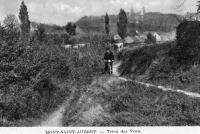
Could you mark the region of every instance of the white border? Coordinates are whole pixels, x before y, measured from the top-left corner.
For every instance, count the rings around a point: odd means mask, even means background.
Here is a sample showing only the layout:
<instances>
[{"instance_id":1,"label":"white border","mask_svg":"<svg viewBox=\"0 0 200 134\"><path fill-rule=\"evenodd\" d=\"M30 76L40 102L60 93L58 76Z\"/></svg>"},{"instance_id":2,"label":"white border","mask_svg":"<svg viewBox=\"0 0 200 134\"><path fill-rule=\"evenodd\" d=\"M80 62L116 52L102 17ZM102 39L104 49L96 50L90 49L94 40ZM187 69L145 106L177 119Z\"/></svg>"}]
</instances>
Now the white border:
<instances>
[{"instance_id":1,"label":"white border","mask_svg":"<svg viewBox=\"0 0 200 134\"><path fill-rule=\"evenodd\" d=\"M0 128L0 134L196 134L200 134L200 127L4 127ZM122 129L125 132L123 133L122 133Z\"/></svg>"}]
</instances>

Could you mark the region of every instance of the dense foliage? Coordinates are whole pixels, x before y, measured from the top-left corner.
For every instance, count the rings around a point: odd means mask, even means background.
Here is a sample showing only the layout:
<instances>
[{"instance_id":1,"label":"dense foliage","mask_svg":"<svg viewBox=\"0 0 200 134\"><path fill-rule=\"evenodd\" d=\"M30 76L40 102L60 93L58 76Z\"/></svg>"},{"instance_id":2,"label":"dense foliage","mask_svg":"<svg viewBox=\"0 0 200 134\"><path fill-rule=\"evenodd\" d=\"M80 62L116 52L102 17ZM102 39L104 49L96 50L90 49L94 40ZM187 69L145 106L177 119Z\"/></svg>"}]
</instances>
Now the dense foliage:
<instances>
[{"instance_id":1,"label":"dense foliage","mask_svg":"<svg viewBox=\"0 0 200 134\"><path fill-rule=\"evenodd\" d=\"M163 60L167 55L168 57L168 51L172 48L173 48L175 43L173 42L169 42L171 43L167 43L158 45L148 46L140 48L133 50L125 50L119 53L119 57L122 61L122 63L120 69L122 75L130 75L132 76L143 75L150 70L151 66L154 66L154 62L158 62ZM166 64L168 64L167 62ZM162 69L164 69L163 67Z\"/></svg>"},{"instance_id":2,"label":"dense foliage","mask_svg":"<svg viewBox=\"0 0 200 134\"><path fill-rule=\"evenodd\" d=\"M70 35L76 35L76 24L74 24L71 22L69 22L65 27L66 32Z\"/></svg>"},{"instance_id":3,"label":"dense foliage","mask_svg":"<svg viewBox=\"0 0 200 134\"><path fill-rule=\"evenodd\" d=\"M104 44L107 40L107 37L92 36L77 40L76 42L88 42L86 47L75 49L66 49L61 45L63 40L62 35L47 35L42 26L35 31L31 37L33 39L21 40L15 29L9 29L1 25L0 30L1 35L0 46L1 53L0 54L0 108L1 106L0 115L0 125L7 126L28 125L26 120L32 118L38 118L45 113L54 109L68 97L74 88L81 89L92 81L94 75L98 75L101 72L103 63L102 58L104 51ZM24 120L26 123L19 124Z\"/></svg>"},{"instance_id":4,"label":"dense foliage","mask_svg":"<svg viewBox=\"0 0 200 134\"><path fill-rule=\"evenodd\" d=\"M123 40L126 36L127 34L127 29L128 19L126 13L123 9L121 9L119 14L118 17L117 28L118 26L118 33Z\"/></svg>"},{"instance_id":5,"label":"dense foliage","mask_svg":"<svg viewBox=\"0 0 200 134\"><path fill-rule=\"evenodd\" d=\"M199 61L200 52L199 54L200 46L199 42L200 38L200 22L196 21L188 21L184 20L186 21L181 22L178 27L177 30L177 46L174 50L174 55L178 61L184 64L192 64L196 62L200 62Z\"/></svg>"},{"instance_id":6,"label":"dense foliage","mask_svg":"<svg viewBox=\"0 0 200 134\"><path fill-rule=\"evenodd\" d=\"M46 38L47 34L46 36L45 26L42 24L41 24L36 28L38 29L34 31L33 39L35 36L36 40L38 40L40 42L44 42Z\"/></svg>"}]
</instances>

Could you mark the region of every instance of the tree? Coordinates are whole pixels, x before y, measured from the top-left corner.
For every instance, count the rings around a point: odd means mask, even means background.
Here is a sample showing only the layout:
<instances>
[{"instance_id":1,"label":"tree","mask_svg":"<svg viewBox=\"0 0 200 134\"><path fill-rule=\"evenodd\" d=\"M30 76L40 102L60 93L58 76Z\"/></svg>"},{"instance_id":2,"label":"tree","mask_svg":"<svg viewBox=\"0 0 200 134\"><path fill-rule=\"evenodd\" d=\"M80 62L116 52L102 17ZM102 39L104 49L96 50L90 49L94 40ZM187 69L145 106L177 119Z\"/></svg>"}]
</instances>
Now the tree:
<instances>
[{"instance_id":1,"label":"tree","mask_svg":"<svg viewBox=\"0 0 200 134\"><path fill-rule=\"evenodd\" d=\"M3 40L4 32L5 31L3 26L2 25L0 21L0 38L1 36L0 40L0 44L1 44Z\"/></svg>"},{"instance_id":2,"label":"tree","mask_svg":"<svg viewBox=\"0 0 200 134\"><path fill-rule=\"evenodd\" d=\"M70 35L76 35L76 24L74 24L71 22L69 22L65 27L66 32Z\"/></svg>"},{"instance_id":3,"label":"tree","mask_svg":"<svg viewBox=\"0 0 200 134\"><path fill-rule=\"evenodd\" d=\"M36 37L38 41L43 42L45 40L46 36L45 28L44 24L40 24L37 28L36 33Z\"/></svg>"},{"instance_id":4,"label":"tree","mask_svg":"<svg viewBox=\"0 0 200 134\"><path fill-rule=\"evenodd\" d=\"M177 49L175 52L175 56L177 60L178 61L185 64L185 63L189 64L188 63L196 62L196 61L200 62L200 58L199 60L200 54L200 37L200 22L198 21L189 21L185 20L179 24L176 31L177 44L176 49Z\"/></svg>"},{"instance_id":5,"label":"tree","mask_svg":"<svg viewBox=\"0 0 200 134\"><path fill-rule=\"evenodd\" d=\"M24 38L29 37L30 33L30 22L28 13L27 8L27 7L24 2L23 0L20 6L19 17L21 24L21 32L22 38Z\"/></svg>"},{"instance_id":6,"label":"tree","mask_svg":"<svg viewBox=\"0 0 200 134\"><path fill-rule=\"evenodd\" d=\"M8 43L7 44L11 45L16 43L16 42L19 38L19 23L16 17L17 16L10 14L12 15L9 15L4 19L3 24L3 29L0 29L4 31L1 31L1 37L5 39L4 40Z\"/></svg>"},{"instance_id":7,"label":"tree","mask_svg":"<svg viewBox=\"0 0 200 134\"><path fill-rule=\"evenodd\" d=\"M198 15L200 12L200 1L198 1L197 10Z\"/></svg>"},{"instance_id":8,"label":"tree","mask_svg":"<svg viewBox=\"0 0 200 134\"><path fill-rule=\"evenodd\" d=\"M156 38L153 34L149 32L147 35L147 40L146 38L145 43L156 43Z\"/></svg>"},{"instance_id":9,"label":"tree","mask_svg":"<svg viewBox=\"0 0 200 134\"><path fill-rule=\"evenodd\" d=\"M15 15L11 14L9 15L4 19L3 23L4 27L8 30L13 30L11 31L15 30L18 30L19 24L19 23Z\"/></svg>"},{"instance_id":10,"label":"tree","mask_svg":"<svg viewBox=\"0 0 200 134\"><path fill-rule=\"evenodd\" d=\"M110 29L109 22L109 17L107 13L106 12L105 19L105 30L107 35L109 35L110 30L109 27Z\"/></svg>"},{"instance_id":11,"label":"tree","mask_svg":"<svg viewBox=\"0 0 200 134\"><path fill-rule=\"evenodd\" d=\"M117 24L118 28L118 33L123 40L126 36L127 34L127 29L128 19L126 14L124 10L122 9L121 8L119 15L118 16L118 20Z\"/></svg>"}]
</instances>

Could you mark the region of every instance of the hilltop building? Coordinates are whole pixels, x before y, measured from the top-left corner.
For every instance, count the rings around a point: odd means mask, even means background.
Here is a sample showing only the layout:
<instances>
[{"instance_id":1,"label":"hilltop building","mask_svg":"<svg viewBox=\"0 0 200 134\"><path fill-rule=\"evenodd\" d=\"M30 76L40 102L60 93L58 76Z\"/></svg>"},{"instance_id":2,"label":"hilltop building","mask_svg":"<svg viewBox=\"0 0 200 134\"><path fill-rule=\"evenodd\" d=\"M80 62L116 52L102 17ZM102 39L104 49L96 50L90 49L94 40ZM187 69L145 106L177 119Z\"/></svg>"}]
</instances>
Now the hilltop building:
<instances>
[{"instance_id":1,"label":"hilltop building","mask_svg":"<svg viewBox=\"0 0 200 134\"><path fill-rule=\"evenodd\" d=\"M141 10L142 11L136 12L135 11L132 7L129 14L129 22L132 23L138 23L144 20L144 15L146 14L146 10L144 6Z\"/></svg>"}]
</instances>

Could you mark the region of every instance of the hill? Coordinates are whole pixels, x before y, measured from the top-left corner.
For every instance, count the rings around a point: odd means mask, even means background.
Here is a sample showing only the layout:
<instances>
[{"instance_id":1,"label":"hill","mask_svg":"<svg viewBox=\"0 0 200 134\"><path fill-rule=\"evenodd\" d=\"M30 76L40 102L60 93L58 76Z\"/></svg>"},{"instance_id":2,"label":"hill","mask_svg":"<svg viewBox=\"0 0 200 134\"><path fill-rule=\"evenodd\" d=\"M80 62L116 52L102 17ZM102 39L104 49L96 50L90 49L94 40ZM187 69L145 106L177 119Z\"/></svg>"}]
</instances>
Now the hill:
<instances>
[{"instance_id":1,"label":"hill","mask_svg":"<svg viewBox=\"0 0 200 134\"><path fill-rule=\"evenodd\" d=\"M184 17L174 14L164 14L153 12L155 13L151 12L144 15L144 20L141 24L141 27L143 31L163 31L168 32L172 31L177 27L180 22L180 20Z\"/></svg>"},{"instance_id":2,"label":"hill","mask_svg":"<svg viewBox=\"0 0 200 134\"><path fill-rule=\"evenodd\" d=\"M165 14L154 12L149 12L144 15L143 21L140 21L139 25L134 18L134 17L139 18L141 17L132 16L128 15L128 19L130 20L128 26L128 33L130 34L134 34L134 32L136 29L142 31L163 31L168 32L173 31L183 17L179 15L173 14ZM104 33L104 16L85 16L76 22L76 23L83 31L87 33L91 32L95 32ZM111 15L109 16L110 20L110 28L111 34L116 34L117 32L117 15ZM135 20L136 21L131 21L131 20Z\"/></svg>"},{"instance_id":3,"label":"hill","mask_svg":"<svg viewBox=\"0 0 200 134\"><path fill-rule=\"evenodd\" d=\"M81 28L83 31L88 33L93 32L104 33L104 16L85 16L83 17L79 20L76 22L77 26ZM117 31L115 27L117 26L116 24L117 20L117 16L115 15L111 15L109 16L110 20L110 32L114 34L114 33L118 32Z\"/></svg>"}]
</instances>

